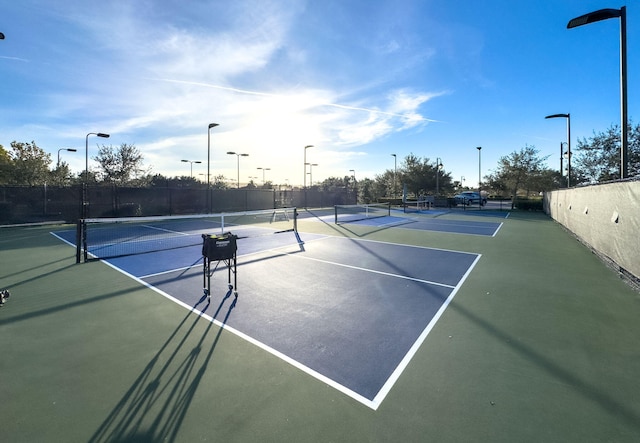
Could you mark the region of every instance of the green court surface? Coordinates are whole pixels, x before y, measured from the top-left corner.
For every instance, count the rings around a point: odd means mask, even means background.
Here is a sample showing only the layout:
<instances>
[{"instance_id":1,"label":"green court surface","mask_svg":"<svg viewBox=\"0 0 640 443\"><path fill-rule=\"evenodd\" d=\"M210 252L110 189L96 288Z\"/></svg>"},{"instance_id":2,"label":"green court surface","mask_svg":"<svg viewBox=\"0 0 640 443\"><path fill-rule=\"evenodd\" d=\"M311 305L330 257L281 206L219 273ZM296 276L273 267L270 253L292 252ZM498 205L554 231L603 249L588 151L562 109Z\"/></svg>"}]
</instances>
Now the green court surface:
<instances>
[{"instance_id":1,"label":"green court surface","mask_svg":"<svg viewBox=\"0 0 640 443\"><path fill-rule=\"evenodd\" d=\"M514 212L506 219L495 237L391 228L385 229L299 220L299 232L319 233L482 254L479 261L377 410L371 409L250 342L206 320L100 261L75 265L75 249L50 234L52 226L0 228L0 287L11 290L11 297L0 310L0 442L154 442L158 441L310 442L640 442L640 296L570 234L543 214ZM489 221L487 217L451 213L439 218ZM217 318L234 314L223 305ZM296 291L296 281L287 283L288 290Z\"/></svg>"}]
</instances>

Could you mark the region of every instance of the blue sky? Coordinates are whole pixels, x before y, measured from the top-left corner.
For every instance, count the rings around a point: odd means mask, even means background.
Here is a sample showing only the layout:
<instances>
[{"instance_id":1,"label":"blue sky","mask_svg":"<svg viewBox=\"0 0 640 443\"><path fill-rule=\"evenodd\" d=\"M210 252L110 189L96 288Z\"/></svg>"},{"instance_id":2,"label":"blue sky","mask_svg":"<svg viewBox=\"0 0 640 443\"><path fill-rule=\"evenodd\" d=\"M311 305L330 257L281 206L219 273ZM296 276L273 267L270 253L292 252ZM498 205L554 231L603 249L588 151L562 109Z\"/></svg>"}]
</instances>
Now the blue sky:
<instances>
[{"instance_id":1,"label":"blue sky","mask_svg":"<svg viewBox=\"0 0 640 443\"><path fill-rule=\"evenodd\" d=\"M569 30L565 29L569 19L600 9L627 6L629 117L638 120L640 70L638 52L640 9L636 2L604 0L334 0L313 1L293 0L142 0L132 1L56 0L24 0L4 3L0 27L6 38L0 41L0 143L7 149L12 141L33 141L56 159L59 148L78 148L78 153L60 153L75 173L84 170L86 133L109 132L110 139L89 138L89 157L96 156L98 144L136 144L152 171L169 176L190 174L189 166L182 159L204 162L193 166L194 177L206 173L208 123L221 125L211 130L211 174L236 179L237 159L226 151L250 154L240 159L240 182L262 181L262 168L270 168L265 179L278 183L302 184L304 147L308 144L307 161L314 164L313 181L348 175L355 169L357 178L372 177L394 167L394 153L400 166L406 154L441 161L456 181L465 176L465 186L478 186L478 146L482 146L482 176L495 169L499 158L531 144L549 157L548 167L559 168L560 143L566 140L566 119L544 120L546 114L571 113L572 143L620 123L619 42L620 19L612 19Z\"/></svg>"}]
</instances>

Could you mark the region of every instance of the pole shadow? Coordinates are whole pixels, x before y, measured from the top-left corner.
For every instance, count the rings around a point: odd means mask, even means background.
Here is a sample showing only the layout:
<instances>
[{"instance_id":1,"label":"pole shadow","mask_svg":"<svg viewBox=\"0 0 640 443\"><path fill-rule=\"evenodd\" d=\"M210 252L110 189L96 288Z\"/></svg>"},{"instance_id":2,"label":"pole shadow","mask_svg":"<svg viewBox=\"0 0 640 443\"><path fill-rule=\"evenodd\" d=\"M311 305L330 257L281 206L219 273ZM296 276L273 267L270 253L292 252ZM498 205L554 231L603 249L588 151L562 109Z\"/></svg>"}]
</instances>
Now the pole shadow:
<instances>
[{"instance_id":1,"label":"pole shadow","mask_svg":"<svg viewBox=\"0 0 640 443\"><path fill-rule=\"evenodd\" d=\"M122 397L88 441L92 443L107 441L114 442L151 441L175 441L200 384L206 372L224 328L220 327L207 351L204 346L209 331L214 327L214 323L210 321L195 345L184 357L185 347L197 325L205 319L200 315L196 315L192 322L188 323L189 318L193 318L192 314L205 311L210 307L208 302L199 312L198 307L208 299L203 296L185 316ZM226 301L232 295L230 290L221 301L213 317L217 317L222 310ZM222 323L226 323L236 303L235 299L229 306Z\"/></svg>"}]
</instances>

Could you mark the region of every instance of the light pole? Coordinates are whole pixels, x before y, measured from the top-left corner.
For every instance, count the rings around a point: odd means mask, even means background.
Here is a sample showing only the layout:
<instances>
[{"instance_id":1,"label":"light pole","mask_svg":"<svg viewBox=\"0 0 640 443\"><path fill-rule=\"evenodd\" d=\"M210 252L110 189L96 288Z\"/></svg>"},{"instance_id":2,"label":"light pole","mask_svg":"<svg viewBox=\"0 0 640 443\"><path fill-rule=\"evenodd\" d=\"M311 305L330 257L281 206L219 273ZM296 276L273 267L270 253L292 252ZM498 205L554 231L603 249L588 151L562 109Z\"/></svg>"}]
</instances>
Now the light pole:
<instances>
[{"instance_id":1,"label":"light pole","mask_svg":"<svg viewBox=\"0 0 640 443\"><path fill-rule=\"evenodd\" d=\"M214 123L210 123L208 126L208 131L207 154L207 209L210 214L212 210L211 203L212 205L211 198L210 175L210 130L220 124Z\"/></svg>"},{"instance_id":2,"label":"light pole","mask_svg":"<svg viewBox=\"0 0 640 443\"><path fill-rule=\"evenodd\" d=\"M91 135L95 135L102 138L109 138L110 136L109 134L103 133L99 133L91 132L86 135L85 146L85 183L88 183L88 137Z\"/></svg>"},{"instance_id":3,"label":"light pole","mask_svg":"<svg viewBox=\"0 0 640 443\"><path fill-rule=\"evenodd\" d=\"M465 176L461 176L460 186L461 190L463 187L463 183L465 180Z\"/></svg>"},{"instance_id":4,"label":"light pole","mask_svg":"<svg viewBox=\"0 0 640 443\"><path fill-rule=\"evenodd\" d=\"M269 168L258 167L257 169L260 170L262 170L263 186L265 183L265 171L269 171L271 169Z\"/></svg>"},{"instance_id":5,"label":"light pole","mask_svg":"<svg viewBox=\"0 0 640 443\"><path fill-rule=\"evenodd\" d=\"M569 113L565 114L555 114L546 116L545 119L560 118L567 118L567 187L570 187L571 165L571 146L570 142L571 138L570 121L570 114ZM562 174L562 169L561 172Z\"/></svg>"},{"instance_id":6,"label":"light pole","mask_svg":"<svg viewBox=\"0 0 640 443\"><path fill-rule=\"evenodd\" d=\"M58 149L57 156L57 165L59 168L60 164L60 151L62 151L77 152L77 149L71 148L60 148L62 149Z\"/></svg>"},{"instance_id":7,"label":"light pole","mask_svg":"<svg viewBox=\"0 0 640 443\"><path fill-rule=\"evenodd\" d=\"M626 32L626 6L619 9L602 9L580 16L569 21L567 25L567 29L573 28L611 18L620 18L620 73L621 107L621 137L620 174L622 180L628 177L628 138L627 125L628 121L627 114L627 55Z\"/></svg>"},{"instance_id":8,"label":"light pole","mask_svg":"<svg viewBox=\"0 0 640 443\"><path fill-rule=\"evenodd\" d=\"M242 157L246 157L250 155L249 154L243 153L238 153L231 151L227 152L228 155L236 155L237 157L237 186L238 190L240 186L239 177L239 159L242 155Z\"/></svg>"},{"instance_id":9,"label":"light pole","mask_svg":"<svg viewBox=\"0 0 640 443\"><path fill-rule=\"evenodd\" d=\"M561 142L560 145L560 174L562 178L564 175L564 166L563 161L566 155L568 159L568 153L564 151L564 146L568 144L565 142Z\"/></svg>"},{"instance_id":10,"label":"light pole","mask_svg":"<svg viewBox=\"0 0 640 443\"><path fill-rule=\"evenodd\" d=\"M304 167L303 184L303 188L307 189L306 188L306 181L307 169L306 167L308 163L307 164L306 157L306 150L309 148L314 147L314 145L308 145L304 147Z\"/></svg>"},{"instance_id":11,"label":"light pole","mask_svg":"<svg viewBox=\"0 0 640 443\"><path fill-rule=\"evenodd\" d=\"M194 161L182 159L181 162L190 163L190 177L193 178L193 165L194 163L199 164L203 163L200 161Z\"/></svg>"},{"instance_id":12,"label":"light pole","mask_svg":"<svg viewBox=\"0 0 640 443\"><path fill-rule=\"evenodd\" d=\"M478 163L479 167L478 178L478 184L479 204L479 209L482 209L482 205L481 184L481 151L482 147L477 147L478 153Z\"/></svg>"},{"instance_id":13,"label":"light pole","mask_svg":"<svg viewBox=\"0 0 640 443\"><path fill-rule=\"evenodd\" d=\"M91 132L86 135L85 142L85 175L83 195L83 218L87 218L88 212L88 207L87 209L88 201L87 196L88 190L88 139L90 135L95 135L102 138L109 138L111 135L104 133L99 133Z\"/></svg>"},{"instance_id":14,"label":"light pole","mask_svg":"<svg viewBox=\"0 0 640 443\"><path fill-rule=\"evenodd\" d=\"M439 172L443 167L443 165L440 158L437 158L436 171L436 196L439 196Z\"/></svg>"},{"instance_id":15,"label":"light pole","mask_svg":"<svg viewBox=\"0 0 640 443\"><path fill-rule=\"evenodd\" d=\"M350 169L349 172L351 172L354 183L355 200L355 204L359 203L358 202L358 191L357 186L356 173L354 169Z\"/></svg>"},{"instance_id":16,"label":"light pole","mask_svg":"<svg viewBox=\"0 0 640 443\"><path fill-rule=\"evenodd\" d=\"M320 166L316 163L312 163L314 164L309 164L310 186L311 188L313 185L312 174L312 170L313 166Z\"/></svg>"},{"instance_id":17,"label":"light pole","mask_svg":"<svg viewBox=\"0 0 640 443\"><path fill-rule=\"evenodd\" d=\"M396 154L392 154L390 155L394 157L394 171L393 180L392 197L396 198L395 197L396 184L397 164L397 158Z\"/></svg>"}]
</instances>

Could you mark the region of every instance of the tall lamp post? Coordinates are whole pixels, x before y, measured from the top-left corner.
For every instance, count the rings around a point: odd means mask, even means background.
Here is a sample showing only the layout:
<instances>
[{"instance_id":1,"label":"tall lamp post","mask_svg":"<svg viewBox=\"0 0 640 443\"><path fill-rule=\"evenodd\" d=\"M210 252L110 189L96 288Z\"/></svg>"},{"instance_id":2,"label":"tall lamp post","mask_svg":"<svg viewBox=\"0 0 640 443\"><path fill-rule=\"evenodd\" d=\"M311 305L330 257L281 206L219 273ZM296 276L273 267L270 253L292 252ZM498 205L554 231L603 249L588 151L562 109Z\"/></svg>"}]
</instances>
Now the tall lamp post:
<instances>
[{"instance_id":1,"label":"tall lamp post","mask_svg":"<svg viewBox=\"0 0 640 443\"><path fill-rule=\"evenodd\" d=\"M482 147L477 147L478 153L478 163L479 167L478 178L478 184L479 204L479 208L481 211L482 207L482 203L481 186L481 151Z\"/></svg>"},{"instance_id":2,"label":"tall lamp post","mask_svg":"<svg viewBox=\"0 0 640 443\"><path fill-rule=\"evenodd\" d=\"M628 177L628 140L627 125L628 121L627 114L627 55L626 32L626 6L619 9L602 9L580 16L569 21L567 25L567 29L573 28L611 18L620 18L620 73L621 107L621 135L620 174L622 180Z\"/></svg>"},{"instance_id":3,"label":"tall lamp post","mask_svg":"<svg viewBox=\"0 0 640 443\"><path fill-rule=\"evenodd\" d=\"M439 194L439 171L444 168L440 158L437 158L436 171L436 196L440 195Z\"/></svg>"},{"instance_id":4,"label":"tall lamp post","mask_svg":"<svg viewBox=\"0 0 640 443\"><path fill-rule=\"evenodd\" d=\"M357 186L356 173L354 169L350 169L349 172L351 172L354 183L355 200L355 204L357 204L358 200L358 191Z\"/></svg>"},{"instance_id":5,"label":"tall lamp post","mask_svg":"<svg viewBox=\"0 0 640 443\"><path fill-rule=\"evenodd\" d=\"M564 151L564 146L569 144L565 142L561 142L560 145L560 172L561 178L564 174L564 164L563 162L566 155L567 159L569 157L568 153Z\"/></svg>"},{"instance_id":6,"label":"tall lamp post","mask_svg":"<svg viewBox=\"0 0 640 443\"><path fill-rule=\"evenodd\" d=\"M569 113L565 114L555 114L546 116L545 119L560 118L567 118L567 187L570 187L571 167L571 143L570 145L571 135L570 114Z\"/></svg>"},{"instance_id":7,"label":"tall lamp post","mask_svg":"<svg viewBox=\"0 0 640 443\"><path fill-rule=\"evenodd\" d=\"M208 126L208 130L207 153L207 209L210 214L212 211L211 187L210 184L210 130L220 124L214 123L210 123Z\"/></svg>"},{"instance_id":8,"label":"tall lamp post","mask_svg":"<svg viewBox=\"0 0 640 443\"><path fill-rule=\"evenodd\" d=\"M396 154L392 154L390 155L394 157L394 169L393 184L392 195L395 199L396 193L395 194L396 189L396 185L397 165L397 158Z\"/></svg>"},{"instance_id":9,"label":"tall lamp post","mask_svg":"<svg viewBox=\"0 0 640 443\"><path fill-rule=\"evenodd\" d=\"M202 161L194 161L183 159L182 158L181 162L190 163L190 177L193 178L193 163L200 164L202 163Z\"/></svg>"},{"instance_id":10,"label":"tall lamp post","mask_svg":"<svg viewBox=\"0 0 640 443\"><path fill-rule=\"evenodd\" d=\"M262 170L263 186L266 182L265 181L265 171L269 171L271 169L269 168L258 167L257 169L260 170Z\"/></svg>"},{"instance_id":11,"label":"tall lamp post","mask_svg":"<svg viewBox=\"0 0 640 443\"><path fill-rule=\"evenodd\" d=\"M87 218L88 212L88 179L88 139L90 135L95 135L102 138L109 138L111 135L104 133L99 133L91 132L86 135L85 142L85 175L83 195L83 218Z\"/></svg>"},{"instance_id":12,"label":"tall lamp post","mask_svg":"<svg viewBox=\"0 0 640 443\"><path fill-rule=\"evenodd\" d=\"M60 164L60 151L66 151L73 152L77 152L77 149L71 148L60 148L62 149L58 149L57 156L57 165L59 168Z\"/></svg>"},{"instance_id":13,"label":"tall lamp post","mask_svg":"<svg viewBox=\"0 0 640 443\"><path fill-rule=\"evenodd\" d=\"M310 183L310 187L314 186L313 185L312 174L312 170L313 166L320 166L316 163L310 163L309 166Z\"/></svg>"},{"instance_id":14,"label":"tall lamp post","mask_svg":"<svg viewBox=\"0 0 640 443\"><path fill-rule=\"evenodd\" d=\"M315 146L313 145L308 145L304 147L304 169L303 184L303 188L307 189L306 188L306 181L307 169L306 167L308 163L307 164L306 157L306 152L308 148L311 148Z\"/></svg>"},{"instance_id":15,"label":"tall lamp post","mask_svg":"<svg viewBox=\"0 0 640 443\"><path fill-rule=\"evenodd\" d=\"M303 163L304 169L303 180L304 200L304 206L306 209L307 205L307 193L306 184L307 166L306 153L308 148L311 148L315 146L313 145L306 145L304 148L304 165Z\"/></svg>"},{"instance_id":16,"label":"tall lamp post","mask_svg":"<svg viewBox=\"0 0 640 443\"><path fill-rule=\"evenodd\" d=\"M227 152L228 155L236 155L237 157L237 186L238 190L240 188L239 175L239 159L242 155L242 157L246 157L250 155L249 154L243 153L238 153L231 151Z\"/></svg>"}]
</instances>

